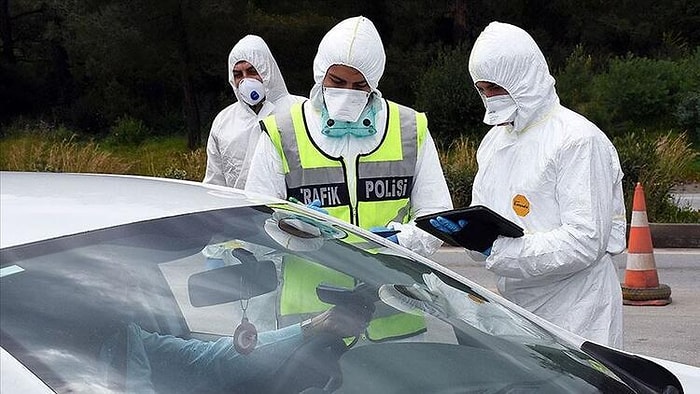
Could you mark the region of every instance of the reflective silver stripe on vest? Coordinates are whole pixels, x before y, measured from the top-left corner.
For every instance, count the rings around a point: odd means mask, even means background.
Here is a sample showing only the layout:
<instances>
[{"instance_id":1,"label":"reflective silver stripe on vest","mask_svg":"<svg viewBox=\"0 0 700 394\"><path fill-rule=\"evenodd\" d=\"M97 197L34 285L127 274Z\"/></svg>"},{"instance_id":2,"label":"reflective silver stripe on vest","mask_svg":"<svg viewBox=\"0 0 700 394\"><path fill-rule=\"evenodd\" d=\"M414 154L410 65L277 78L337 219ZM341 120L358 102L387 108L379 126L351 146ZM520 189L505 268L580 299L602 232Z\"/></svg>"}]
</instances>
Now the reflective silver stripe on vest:
<instances>
[{"instance_id":1,"label":"reflective silver stripe on vest","mask_svg":"<svg viewBox=\"0 0 700 394\"><path fill-rule=\"evenodd\" d=\"M397 104L399 111L402 151L402 159L398 161L389 161L385 160L374 162L361 161L358 169L357 196L358 201L371 201L394 200L410 197L413 185L413 178L417 161L417 144L418 138L416 118L416 112L410 108ZM360 157L371 156L371 153Z\"/></svg>"},{"instance_id":2,"label":"reflective silver stripe on vest","mask_svg":"<svg viewBox=\"0 0 700 394\"><path fill-rule=\"evenodd\" d=\"M330 187L336 186L329 192L338 194L339 202L328 204L324 204L324 206L333 206L349 204L349 200L348 193L345 186L345 175L341 161L325 156L330 159L339 163L338 167L309 168L305 169L302 166L291 113L286 112L276 116L277 124L280 135L283 151L284 151L289 169L289 173L285 174L286 186L288 191L288 195L296 196L299 188L303 186L314 185L327 185ZM304 130L308 137L308 129L304 123ZM329 200L336 202L335 194ZM300 105L303 117L303 105ZM343 185L342 190L337 187ZM319 154L324 155L319 149Z\"/></svg>"},{"instance_id":3,"label":"reflective silver stripe on vest","mask_svg":"<svg viewBox=\"0 0 700 394\"><path fill-rule=\"evenodd\" d=\"M362 163L362 171L358 172L361 178L365 178L382 177L391 174L395 176L413 176L415 172L415 168L417 160L417 135L416 112L410 108L397 104L399 109L400 124L402 135L402 148L403 158L402 162L378 162ZM401 163L401 166L391 166L396 163ZM370 154L365 154L364 157Z\"/></svg>"}]
</instances>

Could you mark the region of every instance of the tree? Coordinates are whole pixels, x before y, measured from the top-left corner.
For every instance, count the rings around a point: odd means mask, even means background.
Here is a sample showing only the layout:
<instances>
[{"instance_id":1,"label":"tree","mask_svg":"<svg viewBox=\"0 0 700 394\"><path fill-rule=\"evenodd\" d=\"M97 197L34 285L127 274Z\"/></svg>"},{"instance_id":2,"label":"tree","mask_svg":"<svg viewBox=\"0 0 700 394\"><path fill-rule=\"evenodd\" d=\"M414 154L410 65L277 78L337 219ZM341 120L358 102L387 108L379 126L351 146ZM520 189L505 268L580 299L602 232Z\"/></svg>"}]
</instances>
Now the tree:
<instances>
[{"instance_id":1,"label":"tree","mask_svg":"<svg viewBox=\"0 0 700 394\"><path fill-rule=\"evenodd\" d=\"M44 38L44 33L47 27L53 23L55 16L50 13L45 3L26 0L16 0L11 4L9 0L0 0L0 38L2 38L2 50L0 54L0 123L6 123L14 116L20 113L31 116L44 110L54 98L55 89L43 89L55 62L53 56L59 53L51 41Z\"/></svg>"},{"instance_id":2,"label":"tree","mask_svg":"<svg viewBox=\"0 0 700 394\"><path fill-rule=\"evenodd\" d=\"M312 63L318 44L329 28L342 19L360 14L371 18L379 31L387 53L386 70L379 87L387 98L431 112L431 124L438 128L440 112L447 109L431 99L417 97L431 91L434 98L442 94L425 83L426 77L447 87L445 92L461 100L460 88L471 92L471 83L462 71L474 40L487 24L494 20L516 24L531 33L546 55L553 73L563 69L579 43L590 57L591 73L600 74L611 58L631 55L679 62L700 46L700 4L691 0L671 0L661 3L650 0L623 0L607 4L596 0L561 0L554 2L542 0L397 0L279 0L274 2L257 0L0 0L0 123L4 124L19 116L41 118L99 138L124 115L143 121L152 130L162 133L187 133L189 147L201 145L203 129L234 98L226 77L227 56L232 46L246 34L259 34L270 45L291 93L307 95L313 83ZM458 130L446 121L473 119L477 106L466 110L457 104L447 116L444 130ZM437 64L448 64L464 86L456 86ZM688 96L680 114L682 119L694 119L688 111L697 100ZM449 53L457 48L465 54ZM464 63L451 63L450 58Z\"/></svg>"},{"instance_id":3,"label":"tree","mask_svg":"<svg viewBox=\"0 0 700 394\"><path fill-rule=\"evenodd\" d=\"M225 76L224 57L230 47L221 37L241 37L246 30L246 7L243 1L235 3L222 0L193 1L189 0L139 1L126 3L119 1L74 0L56 3L66 21L67 27L64 38L69 48L73 71L81 86L83 98L80 111L90 113L99 112L108 120L114 121L125 112L150 124L168 127L167 121L177 111L182 114L190 148L194 149L201 144L201 102L211 102L207 97L206 82L213 64L222 64L215 77ZM243 23L230 23L238 19Z\"/></svg>"},{"instance_id":4,"label":"tree","mask_svg":"<svg viewBox=\"0 0 700 394\"><path fill-rule=\"evenodd\" d=\"M9 0L0 0L0 37L3 43L2 56L3 60L10 64L14 64L16 61L14 54L14 46L12 34L11 21L9 13Z\"/></svg>"}]
</instances>

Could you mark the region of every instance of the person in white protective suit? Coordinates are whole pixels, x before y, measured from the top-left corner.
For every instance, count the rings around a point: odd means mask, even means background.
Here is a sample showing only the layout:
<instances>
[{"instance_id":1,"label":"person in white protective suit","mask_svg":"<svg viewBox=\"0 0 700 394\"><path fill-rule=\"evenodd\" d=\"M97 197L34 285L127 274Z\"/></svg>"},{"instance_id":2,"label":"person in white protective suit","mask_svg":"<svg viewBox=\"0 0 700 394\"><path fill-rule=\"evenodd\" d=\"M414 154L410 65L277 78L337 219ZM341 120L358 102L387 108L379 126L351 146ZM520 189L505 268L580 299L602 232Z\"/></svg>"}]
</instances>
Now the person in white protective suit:
<instances>
[{"instance_id":1,"label":"person in white protective suit","mask_svg":"<svg viewBox=\"0 0 700 394\"><path fill-rule=\"evenodd\" d=\"M486 108L485 123L493 126L481 143L477 153L478 170L472 190L472 205L485 205L525 229L525 236L518 238L498 237L489 250L471 253L486 259L486 268L496 274L498 291L508 299L547 320L592 341L618 348L623 345L622 300L621 288L611 256L624 251L626 222L621 182L623 175L615 148L601 130L582 116L560 105L555 85L542 52L528 33L513 25L494 22L489 24L476 40L469 59L469 71ZM470 224L443 221L443 231L452 232Z\"/></svg>"},{"instance_id":2,"label":"person in white protective suit","mask_svg":"<svg viewBox=\"0 0 700 394\"><path fill-rule=\"evenodd\" d=\"M342 219L379 234L423 255L433 254L443 242L414 226L414 218L452 208L451 199L433 140L428 130L425 115L382 98L378 85L384 71L386 57L379 33L369 19L361 16L343 20L329 31L321 41L313 65L315 83L306 102L295 105L284 116L279 113L263 121L267 134L262 138L253 158L245 189L286 199L294 199ZM386 232L393 229L399 233Z\"/></svg>"},{"instance_id":3,"label":"person in white protective suit","mask_svg":"<svg viewBox=\"0 0 700 394\"><path fill-rule=\"evenodd\" d=\"M259 121L270 115L286 109L293 103L305 98L289 94L280 70L269 48L262 38L254 35L247 35L237 42L228 56L228 79L238 100L224 109L217 115L213 122L207 144L207 161L206 172L203 182L243 189L245 184L251 159L261 133Z\"/></svg>"}]
</instances>

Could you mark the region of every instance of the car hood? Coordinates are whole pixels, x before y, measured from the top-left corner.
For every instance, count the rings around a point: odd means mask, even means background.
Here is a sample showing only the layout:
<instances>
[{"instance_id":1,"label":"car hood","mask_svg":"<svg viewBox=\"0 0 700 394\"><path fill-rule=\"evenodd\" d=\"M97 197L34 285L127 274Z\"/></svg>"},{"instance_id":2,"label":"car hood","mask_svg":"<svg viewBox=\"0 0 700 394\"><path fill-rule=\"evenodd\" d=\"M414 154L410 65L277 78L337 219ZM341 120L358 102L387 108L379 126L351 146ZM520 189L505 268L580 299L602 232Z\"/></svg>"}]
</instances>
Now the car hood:
<instances>
[{"instance_id":1,"label":"car hood","mask_svg":"<svg viewBox=\"0 0 700 394\"><path fill-rule=\"evenodd\" d=\"M0 247L4 248L88 231L167 216L174 216L187 213L263 203L268 203L273 199L257 195L247 194L240 190L212 185L202 188L200 183L187 181L161 179L133 176L93 174L62 174L38 173L0 172ZM173 185L185 183L194 187L188 188ZM145 178L151 182L136 181L138 178Z\"/></svg>"}]
</instances>

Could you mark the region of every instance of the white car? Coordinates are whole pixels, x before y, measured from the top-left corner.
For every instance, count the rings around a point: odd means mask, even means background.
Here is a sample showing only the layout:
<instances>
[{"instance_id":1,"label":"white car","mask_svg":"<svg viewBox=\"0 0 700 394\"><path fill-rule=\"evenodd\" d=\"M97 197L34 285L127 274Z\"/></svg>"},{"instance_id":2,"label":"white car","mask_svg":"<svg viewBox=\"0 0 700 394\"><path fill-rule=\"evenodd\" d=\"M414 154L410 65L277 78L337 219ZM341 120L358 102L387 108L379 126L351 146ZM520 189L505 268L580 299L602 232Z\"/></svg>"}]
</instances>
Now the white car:
<instances>
[{"instance_id":1,"label":"white car","mask_svg":"<svg viewBox=\"0 0 700 394\"><path fill-rule=\"evenodd\" d=\"M676 393L700 391L700 368L621 352L587 341L552 325L440 265L370 233L299 205L231 189L192 182L128 176L1 172L0 177L0 391L4 393L345 393Z\"/></svg>"}]
</instances>

